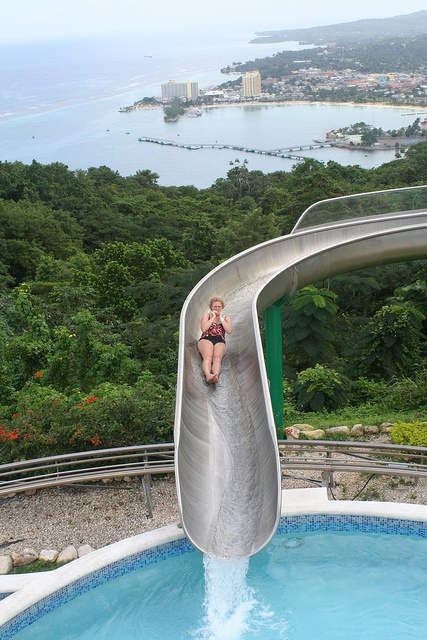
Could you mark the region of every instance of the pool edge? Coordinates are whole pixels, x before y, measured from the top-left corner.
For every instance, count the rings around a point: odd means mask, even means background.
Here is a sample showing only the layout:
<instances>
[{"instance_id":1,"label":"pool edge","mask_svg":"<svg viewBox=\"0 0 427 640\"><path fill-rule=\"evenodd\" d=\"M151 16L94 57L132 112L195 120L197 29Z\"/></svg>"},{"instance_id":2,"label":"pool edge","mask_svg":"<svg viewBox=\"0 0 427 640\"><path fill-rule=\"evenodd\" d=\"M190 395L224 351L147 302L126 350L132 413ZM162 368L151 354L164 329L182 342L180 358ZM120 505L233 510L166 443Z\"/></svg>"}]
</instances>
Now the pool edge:
<instances>
[{"instance_id":1,"label":"pool edge","mask_svg":"<svg viewBox=\"0 0 427 640\"><path fill-rule=\"evenodd\" d=\"M0 576L0 594L12 594L0 601L0 640L2 639L4 626L28 609L61 589L114 563L134 555L162 545L185 539L185 534L179 526L174 524L137 535L117 542L95 551L49 572L14 576ZM427 505L401 503L350 501L329 501L327 488L317 488L286 490L282 491L281 519L303 516L323 515L328 516L361 516L423 522L427 523Z\"/></svg>"},{"instance_id":2,"label":"pool edge","mask_svg":"<svg viewBox=\"0 0 427 640\"><path fill-rule=\"evenodd\" d=\"M357 501L329 500L326 486L317 488L295 489L282 491L281 517L300 515L317 515L321 514L383 517L427 522L427 505L423 505L408 503Z\"/></svg>"},{"instance_id":3,"label":"pool edge","mask_svg":"<svg viewBox=\"0 0 427 640\"><path fill-rule=\"evenodd\" d=\"M1 640L3 626L25 610L60 589L113 563L156 546L162 545L186 538L183 530L176 525L167 525L167 526L137 535L111 544L75 560L51 571L17 576L0 575L0 593L12 593L7 597L0 601L0 640Z\"/></svg>"}]
</instances>

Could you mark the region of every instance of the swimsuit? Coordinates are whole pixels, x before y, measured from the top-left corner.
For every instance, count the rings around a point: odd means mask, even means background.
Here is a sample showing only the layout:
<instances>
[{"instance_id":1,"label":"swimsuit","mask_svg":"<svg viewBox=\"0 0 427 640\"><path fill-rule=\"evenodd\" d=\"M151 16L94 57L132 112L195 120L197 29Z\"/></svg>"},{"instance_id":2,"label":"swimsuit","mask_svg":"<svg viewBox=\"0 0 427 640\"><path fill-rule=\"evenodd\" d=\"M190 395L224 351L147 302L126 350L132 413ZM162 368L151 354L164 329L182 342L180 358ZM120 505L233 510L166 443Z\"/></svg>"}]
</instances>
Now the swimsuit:
<instances>
[{"instance_id":1,"label":"swimsuit","mask_svg":"<svg viewBox=\"0 0 427 640\"><path fill-rule=\"evenodd\" d=\"M211 341L214 345L218 343L225 343L225 332L224 328L222 324L212 323L208 330L202 333L200 340L205 339Z\"/></svg>"}]
</instances>

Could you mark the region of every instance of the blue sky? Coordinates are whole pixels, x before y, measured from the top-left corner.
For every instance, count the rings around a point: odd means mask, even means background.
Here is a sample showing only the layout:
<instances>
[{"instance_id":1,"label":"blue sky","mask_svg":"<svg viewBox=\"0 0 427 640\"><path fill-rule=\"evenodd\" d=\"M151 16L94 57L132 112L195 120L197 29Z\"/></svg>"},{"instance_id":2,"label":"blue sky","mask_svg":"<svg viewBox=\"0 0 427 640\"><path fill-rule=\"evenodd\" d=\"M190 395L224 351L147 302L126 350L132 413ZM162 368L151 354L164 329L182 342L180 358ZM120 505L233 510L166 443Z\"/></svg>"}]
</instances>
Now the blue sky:
<instances>
[{"instance_id":1,"label":"blue sky","mask_svg":"<svg viewBox=\"0 0 427 640\"><path fill-rule=\"evenodd\" d=\"M193 0L0 0L0 42L27 41L115 33L164 27L168 29L193 26L197 28L207 27L220 30L225 28L229 31L233 26L248 28L249 35L258 30L289 28L346 22L366 18L379 18L411 13L427 9L425 0L408 0L404 3L393 0L360 0L350 3L343 0L301 0L290 2L283 0L215 0L208 3Z\"/></svg>"}]
</instances>

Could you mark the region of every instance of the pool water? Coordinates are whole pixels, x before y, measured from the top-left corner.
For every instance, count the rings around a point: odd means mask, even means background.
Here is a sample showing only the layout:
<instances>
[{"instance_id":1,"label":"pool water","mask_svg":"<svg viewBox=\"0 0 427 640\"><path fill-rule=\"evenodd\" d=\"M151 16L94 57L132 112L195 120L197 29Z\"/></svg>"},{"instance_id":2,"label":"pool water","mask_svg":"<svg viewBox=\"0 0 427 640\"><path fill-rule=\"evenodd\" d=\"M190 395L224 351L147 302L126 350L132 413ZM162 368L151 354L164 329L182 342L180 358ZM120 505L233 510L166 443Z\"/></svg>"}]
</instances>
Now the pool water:
<instances>
[{"instance_id":1,"label":"pool water","mask_svg":"<svg viewBox=\"0 0 427 640\"><path fill-rule=\"evenodd\" d=\"M209 587L209 603L205 603L205 583L203 554L196 552L169 558L126 574L99 586L52 611L13 636L14 640L247 640L362 640L419 640L426 635L427 623L427 540L419 537L351 532L306 532L275 536L266 549L250 559L246 578L246 566L237 568L240 578L239 602L232 603L235 575L229 585L220 570L218 580ZM232 607L232 612L226 612L229 621L216 620L223 613L211 605L217 596ZM205 568L210 576L216 566Z\"/></svg>"}]
</instances>

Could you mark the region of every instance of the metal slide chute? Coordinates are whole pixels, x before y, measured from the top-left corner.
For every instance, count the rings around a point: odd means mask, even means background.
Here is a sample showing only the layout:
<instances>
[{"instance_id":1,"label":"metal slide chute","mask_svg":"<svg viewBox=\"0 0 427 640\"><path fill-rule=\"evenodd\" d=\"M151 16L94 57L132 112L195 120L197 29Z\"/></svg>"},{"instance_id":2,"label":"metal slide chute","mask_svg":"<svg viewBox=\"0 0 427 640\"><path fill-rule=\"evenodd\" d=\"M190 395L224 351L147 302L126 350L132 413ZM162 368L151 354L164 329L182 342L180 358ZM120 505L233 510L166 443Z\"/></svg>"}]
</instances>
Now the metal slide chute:
<instances>
[{"instance_id":1,"label":"metal slide chute","mask_svg":"<svg viewBox=\"0 0 427 640\"><path fill-rule=\"evenodd\" d=\"M427 257L427 212L419 211L369 217L310 228L258 245L226 261L201 280L185 301L181 316L175 428L175 458L178 498L183 528L190 541L204 553L218 557L236 557L253 555L263 548L276 532L280 515L281 481L276 432L271 404L258 318L268 306L298 288L319 280L359 268ZM205 384L196 345L200 332L200 319L211 295L221 295L226 301L226 313L233 319L234 331L227 339L227 353L218 385Z\"/></svg>"}]
</instances>

